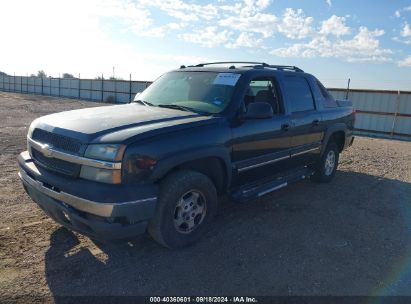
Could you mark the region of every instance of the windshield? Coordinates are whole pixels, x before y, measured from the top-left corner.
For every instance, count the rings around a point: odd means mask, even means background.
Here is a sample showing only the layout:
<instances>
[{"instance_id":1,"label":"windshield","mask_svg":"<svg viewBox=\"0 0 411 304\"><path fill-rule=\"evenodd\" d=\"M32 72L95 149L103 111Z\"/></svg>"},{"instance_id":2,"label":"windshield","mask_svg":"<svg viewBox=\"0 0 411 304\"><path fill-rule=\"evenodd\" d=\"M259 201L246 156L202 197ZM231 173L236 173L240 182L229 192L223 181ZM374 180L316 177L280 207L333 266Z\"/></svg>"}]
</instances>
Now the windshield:
<instances>
[{"instance_id":1,"label":"windshield","mask_svg":"<svg viewBox=\"0 0 411 304\"><path fill-rule=\"evenodd\" d=\"M135 101L140 101L147 105L167 107L171 107L205 113L213 114L222 112L230 102L236 83L241 75L233 73L199 72L170 72L163 75L151 85L143 92L135 97Z\"/></svg>"}]
</instances>

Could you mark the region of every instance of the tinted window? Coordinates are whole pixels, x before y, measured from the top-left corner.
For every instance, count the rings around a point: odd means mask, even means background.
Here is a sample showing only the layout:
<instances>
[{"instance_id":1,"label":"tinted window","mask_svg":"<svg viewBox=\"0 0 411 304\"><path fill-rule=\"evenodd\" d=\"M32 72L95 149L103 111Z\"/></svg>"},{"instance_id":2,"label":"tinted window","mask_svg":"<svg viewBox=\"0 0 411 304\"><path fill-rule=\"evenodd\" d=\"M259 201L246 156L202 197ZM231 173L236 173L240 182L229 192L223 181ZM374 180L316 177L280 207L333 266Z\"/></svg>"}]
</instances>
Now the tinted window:
<instances>
[{"instance_id":1,"label":"tinted window","mask_svg":"<svg viewBox=\"0 0 411 304\"><path fill-rule=\"evenodd\" d=\"M274 113L278 114L282 112L282 108L280 104L276 90L276 86L273 79L267 78L260 78L254 79L249 83L249 86L245 95L244 101L246 109L250 103L255 102L265 102L270 103L273 109Z\"/></svg>"},{"instance_id":2,"label":"tinted window","mask_svg":"<svg viewBox=\"0 0 411 304\"><path fill-rule=\"evenodd\" d=\"M321 92L322 100L324 107L336 107L338 106L335 100L322 84L322 83L317 80L317 82L320 92Z\"/></svg>"},{"instance_id":3,"label":"tinted window","mask_svg":"<svg viewBox=\"0 0 411 304\"><path fill-rule=\"evenodd\" d=\"M286 77L284 83L285 87L285 91L288 97L288 102L291 108L291 112L297 112L311 110L315 108L312 94L308 82L304 78L300 77Z\"/></svg>"}]
</instances>

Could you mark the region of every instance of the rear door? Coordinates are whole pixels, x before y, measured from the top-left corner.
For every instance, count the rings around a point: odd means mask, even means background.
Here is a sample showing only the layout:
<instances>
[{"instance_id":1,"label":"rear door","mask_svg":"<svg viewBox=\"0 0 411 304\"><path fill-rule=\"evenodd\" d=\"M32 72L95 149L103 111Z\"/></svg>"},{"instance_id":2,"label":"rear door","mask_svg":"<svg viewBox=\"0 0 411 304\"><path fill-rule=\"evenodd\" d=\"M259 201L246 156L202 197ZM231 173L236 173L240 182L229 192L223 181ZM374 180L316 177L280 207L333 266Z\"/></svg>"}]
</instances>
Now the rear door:
<instances>
[{"instance_id":1,"label":"rear door","mask_svg":"<svg viewBox=\"0 0 411 304\"><path fill-rule=\"evenodd\" d=\"M309 79L303 74L295 73L295 75L287 75L282 79L283 89L286 101L287 109L290 119L290 148L291 158L290 167L299 167L314 162L320 151L322 135L322 121L321 114L315 101L314 95L310 85Z\"/></svg>"}]
</instances>

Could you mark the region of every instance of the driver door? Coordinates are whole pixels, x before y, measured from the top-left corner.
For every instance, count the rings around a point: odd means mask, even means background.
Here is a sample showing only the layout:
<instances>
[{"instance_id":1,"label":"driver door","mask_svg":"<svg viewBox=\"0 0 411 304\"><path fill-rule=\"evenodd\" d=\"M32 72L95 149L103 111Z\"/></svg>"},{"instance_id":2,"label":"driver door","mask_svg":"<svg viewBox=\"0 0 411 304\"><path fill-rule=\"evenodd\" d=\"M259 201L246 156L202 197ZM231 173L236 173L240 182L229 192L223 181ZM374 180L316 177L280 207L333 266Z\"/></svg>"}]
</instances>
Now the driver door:
<instances>
[{"instance_id":1,"label":"driver door","mask_svg":"<svg viewBox=\"0 0 411 304\"><path fill-rule=\"evenodd\" d=\"M232 160L237 174L233 174L233 181L235 185L242 185L254 181L269 177L285 171L290 158L290 137L287 126L289 126L289 119L284 114L282 102L276 89L277 85L273 78L257 78L250 82L242 105L244 112L252 102L267 102L272 106L274 115L270 118L262 119L249 119L239 118L238 122L232 127L233 142L232 149Z\"/></svg>"}]
</instances>

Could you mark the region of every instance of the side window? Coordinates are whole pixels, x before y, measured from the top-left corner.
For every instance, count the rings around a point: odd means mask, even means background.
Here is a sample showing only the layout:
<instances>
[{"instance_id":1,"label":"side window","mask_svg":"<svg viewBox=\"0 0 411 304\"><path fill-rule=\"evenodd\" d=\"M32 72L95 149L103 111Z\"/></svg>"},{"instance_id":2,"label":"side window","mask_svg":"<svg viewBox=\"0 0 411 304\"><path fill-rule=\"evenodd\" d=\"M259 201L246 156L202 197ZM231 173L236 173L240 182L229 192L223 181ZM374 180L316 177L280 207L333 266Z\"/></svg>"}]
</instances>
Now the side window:
<instances>
[{"instance_id":1,"label":"side window","mask_svg":"<svg viewBox=\"0 0 411 304\"><path fill-rule=\"evenodd\" d=\"M332 96L326 89L322 84L322 83L317 80L317 84L321 93L323 106L327 108L337 107L338 106L335 100Z\"/></svg>"},{"instance_id":2,"label":"side window","mask_svg":"<svg viewBox=\"0 0 411 304\"><path fill-rule=\"evenodd\" d=\"M298 112L311 110L315 109L313 96L311 90L307 81L305 78L296 76L289 76L284 78L284 86L285 92L288 98L288 102L291 108L291 112Z\"/></svg>"},{"instance_id":3,"label":"side window","mask_svg":"<svg viewBox=\"0 0 411 304\"><path fill-rule=\"evenodd\" d=\"M279 101L277 92L275 84L273 80L269 78L256 78L258 79L253 79L250 83L244 98L244 104L246 109L250 103L257 102L266 102L271 104L274 113L282 113L282 108Z\"/></svg>"}]
</instances>

